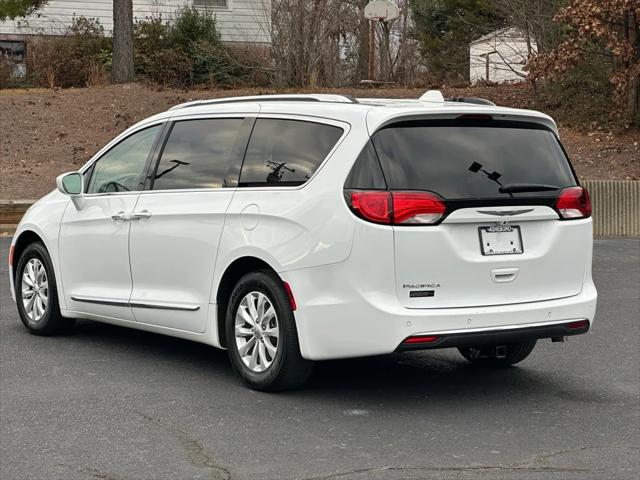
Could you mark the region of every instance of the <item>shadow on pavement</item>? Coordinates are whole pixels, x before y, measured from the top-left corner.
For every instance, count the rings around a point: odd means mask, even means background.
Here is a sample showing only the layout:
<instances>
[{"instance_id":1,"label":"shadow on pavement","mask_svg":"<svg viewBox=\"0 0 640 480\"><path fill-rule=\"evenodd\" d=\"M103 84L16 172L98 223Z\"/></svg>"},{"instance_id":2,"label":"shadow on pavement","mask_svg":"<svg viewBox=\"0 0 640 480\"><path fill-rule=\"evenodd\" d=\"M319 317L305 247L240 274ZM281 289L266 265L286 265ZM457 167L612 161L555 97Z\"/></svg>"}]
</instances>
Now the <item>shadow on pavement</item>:
<instances>
[{"instance_id":1,"label":"shadow on pavement","mask_svg":"<svg viewBox=\"0 0 640 480\"><path fill-rule=\"evenodd\" d=\"M424 409L427 401L430 407L462 407L492 401L528 404L533 400L555 398L581 402L610 403L616 399L604 397L591 385L583 385L570 375L564 376L561 370L550 371L535 365L535 350L529 364L526 359L521 366L494 369L477 367L469 364L453 350L414 352L356 359L317 362L313 377L301 390L277 394L314 401L333 400L338 402L342 399L351 404L355 401L364 406L376 406L383 402L387 407L400 406L405 410ZM56 341L56 349L80 350L87 356L108 355L114 364L121 362L128 367L148 369L160 364L171 371L168 375L190 376L199 380L204 379L203 388L213 388L222 384L229 386L235 383L241 393L244 388L236 377L224 351L199 343L91 321L78 321L73 331L65 336L42 339L47 342ZM22 329L22 325L6 326L7 330Z\"/></svg>"}]
</instances>

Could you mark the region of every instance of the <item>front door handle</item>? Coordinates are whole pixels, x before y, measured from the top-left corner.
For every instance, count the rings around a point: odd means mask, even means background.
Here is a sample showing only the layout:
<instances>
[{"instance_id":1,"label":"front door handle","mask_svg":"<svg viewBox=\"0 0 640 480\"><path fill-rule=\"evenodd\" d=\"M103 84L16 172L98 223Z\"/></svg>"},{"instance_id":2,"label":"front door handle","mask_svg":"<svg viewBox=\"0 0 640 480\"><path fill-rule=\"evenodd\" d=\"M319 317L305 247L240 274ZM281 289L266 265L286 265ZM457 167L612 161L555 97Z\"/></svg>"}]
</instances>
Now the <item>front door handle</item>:
<instances>
[{"instance_id":1,"label":"front door handle","mask_svg":"<svg viewBox=\"0 0 640 480\"><path fill-rule=\"evenodd\" d=\"M148 219L153 215L147 210L141 210L143 211L133 213L130 219L133 220Z\"/></svg>"},{"instance_id":2,"label":"front door handle","mask_svg":"<svg viewBox=\"0 0 640 480\"><path fill-rule=\"evenodd\" d=\"M131 219L131 215L127 214L123 211L121 211L111 216L111 220L116 221L130 221Z\"/></svg>"}]
</instances>

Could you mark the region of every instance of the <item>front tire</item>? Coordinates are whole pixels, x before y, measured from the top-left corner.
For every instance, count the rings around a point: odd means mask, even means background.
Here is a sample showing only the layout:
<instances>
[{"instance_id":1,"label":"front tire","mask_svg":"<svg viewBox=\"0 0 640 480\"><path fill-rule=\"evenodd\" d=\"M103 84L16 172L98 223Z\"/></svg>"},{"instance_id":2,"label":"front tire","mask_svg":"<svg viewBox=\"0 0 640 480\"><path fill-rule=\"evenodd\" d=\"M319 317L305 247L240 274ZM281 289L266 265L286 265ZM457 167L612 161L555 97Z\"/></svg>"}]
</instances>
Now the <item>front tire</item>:
<instances>
[{"instance_id":1,"label":"front tire","mask_svg":"<svg viewBox=\"0 0 640 480\"><path fill-rule=\"evenodd\" d=\"M251 389L266 391L278 391L296 388L303 384L311 374L313 364L301 357L295 319L286 290L281 279L267 269L250 273L241 278L233 290L227 307L225 330L228 353L234 369Z\"/></svg>"},{"instance_id":2,"label":"front tire","mask_svg":"<svg viewBox=\"0 0 640 480\"><path fill-rule=\"evenodd\" d=\"M533 339L521 342L511 343L503 345L488 345L473 347L459 347L458 349L462 356L473 364L488 367L503 367L513 365L522 361L532 352L538 340Z\"/></svg>"},{"instance_id":3,"label":"front tire","mask_svg":"<svg viewBox=\"0 0 640 480\"><path fill-rule=\"evenodd\" d=\"M51 260L45 246L38 241L27 246L20 256L16 269L15 286L17 308L22 322L30 333L38 335L50 335L68 330L73 326L74 320L62 317L59 307L56 280Z\"/></svg>"}]
</instances>

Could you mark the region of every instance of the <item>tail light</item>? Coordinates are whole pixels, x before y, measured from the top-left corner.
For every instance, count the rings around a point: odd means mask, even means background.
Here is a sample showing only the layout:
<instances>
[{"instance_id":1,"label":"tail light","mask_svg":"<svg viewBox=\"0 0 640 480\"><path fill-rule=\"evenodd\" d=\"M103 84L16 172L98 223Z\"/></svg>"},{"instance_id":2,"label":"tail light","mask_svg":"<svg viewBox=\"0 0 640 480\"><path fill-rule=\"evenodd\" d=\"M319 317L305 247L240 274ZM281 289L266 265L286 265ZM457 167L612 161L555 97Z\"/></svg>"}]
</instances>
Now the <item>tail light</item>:
<instances>
[{"instance_id":1,"label":"tail light","mask_svg":"<svg viewBox=\"0 0 640 480\"><path fill-rule=\"evenodd\" d=\"M14 245L11 245L9 251L8 259L8 263L9 267L12 267L13 265L14 253Z\"/></svg>"},{"instance_id":2,"label":"tail light","mask_svg":"<svg viewBox=\"0 0 640 480\"><path fill-rule=\"evenodd\" d=\"M386 191L352 191L350 194L350 206L353 212L360 217L371 222L387 224L391 224L391 201L390 192Z\"/></svg>"},{"instance_id":3,"label":"tail light","mask_svg":"<svg viewBox=\"0 0 640 480\"><path fill-rule=\"evenodd\" d=\"M556 202L555 206L562 219L573 219L586 218L591 216L592 209L588 191L582 187L570 187L562 190Z\"/></svg>"},{"instance_id":4,"label":"tail light","mask_svg":"<svg viewBox=\"0 0 640 480\"><path fill-rule=\"evenodd\" d=\"M440 220L443 216L446 210L446 206L444 202L441 198L434 194L423 192L392 192L393 220L393 224L433 224Z\"/></svg>"},{"instance_id":5,"label":"tail light","mask_svg":"<svg viewBox=\"0 0 640 480\"><path fill-rule=\"evenodd\" d=\"M429 225L437 223L444 216L446 209L446 204L440 197L432 193L424 192L397 191L393 192L376 190L378 191L347 191L347 201L352 211L361 218L376 223L395 225Z\"/></svg>"}]
</instances>

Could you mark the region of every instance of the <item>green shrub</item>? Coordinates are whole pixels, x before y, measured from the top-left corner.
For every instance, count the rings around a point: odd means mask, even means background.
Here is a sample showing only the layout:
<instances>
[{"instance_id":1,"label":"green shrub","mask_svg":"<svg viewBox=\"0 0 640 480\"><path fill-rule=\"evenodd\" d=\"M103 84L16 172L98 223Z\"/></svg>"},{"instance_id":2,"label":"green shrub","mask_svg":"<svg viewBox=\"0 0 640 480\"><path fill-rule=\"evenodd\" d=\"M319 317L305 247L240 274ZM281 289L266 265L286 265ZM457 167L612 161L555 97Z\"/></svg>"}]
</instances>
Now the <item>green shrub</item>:
<instances>
[{"instance_id":1,"label":"green shrub","mask_svg":"<svg viewBox=\"0 0 640 480\"><path fill-rule=\"evenodd\" d=\"M134 25L134 47L136 58L136 68L145 64L146 57L166 47L167 42L166 39L168 28L168 24L162 20L161 16L157 17L150 17L143 20L137 20Z\"/></svg>"},{"instance_id":2,"label":"green shrub","mask_svg":"<svg viewBox=\"0 0 640 480\"><path fill-rule=\"evenodd\" d=\"M201 11L192 7L186 6L178 10L174 23L163 21L162 17L149 18L137 21L134 30L134 40L136 72L159 84L167 86L189 86L199 84L209 84L228 83L241 73L234 67L223 45L218 31L214 14L209 11Z\"/></svg>"},{"instance_id":3,"label":"green shrub","mask_svg":"<svg viewBox=\"0 0 640 480\"><path fill-rule=\"evenodd\" d=\"M236 79L239 74L238 69L232 67L230 60L223 49L204 40L198 40L192 44L191 59L192 57L192 83L197 84L208 84L212 86L218 83L228 83Z\"/></svg>"},{"instance_id":4,"label":"green shrub","mask_svg":"<svg viewBox=\"0 0 640 480\"><path fill-rule=\"evenodd\" d=\"M192 6L185 6L178 9L175 20L168 30L167 40L170 46L180 46L188 50L194 48L194 44L200 41L209 44L213 47L222 48L222 43L220 35L217 29L216 17L211 11L207 10L201 11Z\"/></svg>"}]
</instances>

